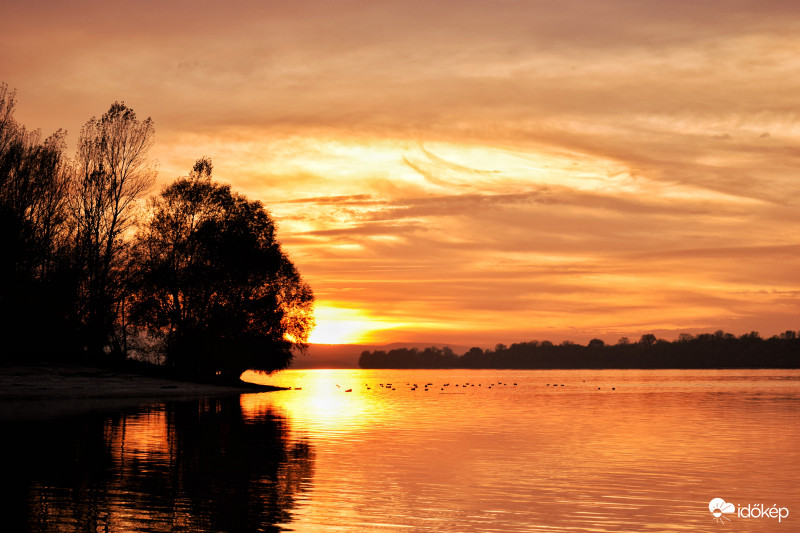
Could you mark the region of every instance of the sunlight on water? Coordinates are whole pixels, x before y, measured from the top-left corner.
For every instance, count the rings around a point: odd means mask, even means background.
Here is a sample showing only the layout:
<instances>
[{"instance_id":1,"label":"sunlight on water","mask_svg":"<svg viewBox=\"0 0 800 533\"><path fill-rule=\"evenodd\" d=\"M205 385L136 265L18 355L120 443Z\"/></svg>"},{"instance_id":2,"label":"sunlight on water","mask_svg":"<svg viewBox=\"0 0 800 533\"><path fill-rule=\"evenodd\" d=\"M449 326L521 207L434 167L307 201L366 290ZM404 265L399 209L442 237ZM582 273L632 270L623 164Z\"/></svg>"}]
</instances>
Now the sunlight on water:
<instances>
[{"instance_id":1,"label":"sunlight on water","mask_svg":"<svg viewBox=\"0 0 800 533\"><path fill-rule=\"evenodd\" d=\"M725 522L725 531L798 531L800 507L800 423L800 371L639 371L297 370L258 379L290 390L144 405L137 408L58 419L7 423L3 453L21 466L3 478L8 490L6 521L8 531L177 531L212 532L265 530L322 531L523 532L720 531L715 519ZM737 516L740 508L760 504L785 508L789 514L779 526L774 518ZM719 519L708 508L714 497L733 503L736 512Z\"/></svg>"},{"instance_id":2,"label":"sunlight on water","mask_svg":"<svg viewBox=\"0 0 800 533\"><path fill-rule=\"evenodd\" d=\"M268 404L290 420L293 428L315 444L317 462L308 505L296 510L291 528L298 531L411 529L418 531L701 531L715 527L707 507L710 500L721 495L728 501L778 503L800 510L800 467L795 466L800 433L796 420L800 406L800 373L764 371L624 371L308 370L284 372L262 380L294 389L276 395L259 395L248 401ZM764 520L747 520L746 531L771 531L776 525Z\"/></svg>"},{"instance_id":3,"label":"sunlight on water","mask_svg":"<svg viewBox=\"0 0 800 533\"><path fill-rule=\"evenodd\" d=\"M279 385L289 387L293 390L279 393L267 393L242 395L241 400L242 410L249 416L258 416L260 410L277 408L285 414L291 413L293 420L303 421L304 432L312 428L317 435L336 435L367 427L373 419L383 413L384 401L378 397L371 397L363 393L368 392L365 387L356 385L358 371L316 370L297 376L287 373ZM354 394L344 392L355 386Z\"/></svg>"}]
</instances>

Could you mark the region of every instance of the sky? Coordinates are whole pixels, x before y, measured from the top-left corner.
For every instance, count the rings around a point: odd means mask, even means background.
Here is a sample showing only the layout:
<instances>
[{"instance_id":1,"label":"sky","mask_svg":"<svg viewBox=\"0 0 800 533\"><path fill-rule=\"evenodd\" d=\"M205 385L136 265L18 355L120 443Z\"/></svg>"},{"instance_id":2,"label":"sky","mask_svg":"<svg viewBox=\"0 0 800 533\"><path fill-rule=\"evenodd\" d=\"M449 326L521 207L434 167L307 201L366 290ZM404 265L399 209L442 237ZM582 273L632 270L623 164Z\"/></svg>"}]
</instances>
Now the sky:
<instances>
[{"instance_id":1,"label":"sky","mask_svg":"<svg viewBox=\"0 0 800 533\"><path fill-rule=\"evenodd\" d=\"M16 120L46 135L65 128L72 151L82 125L118 100L155 121L156 135L150 157L159 164L159 187L187 174L198 157L212 157L216 179L263 203L277 220L279 240L316 294L317 328L310 340L321 343L423 342L483 346L533 340L636 339L647 332L672 341L679 334L723 330L739 334L757 330L763 337L800 328L800 10L794 0L417 1L161 1L113 2L95 0L4 2L0 43L0 81L17 90Z\"/></svg>"}]
</instances>

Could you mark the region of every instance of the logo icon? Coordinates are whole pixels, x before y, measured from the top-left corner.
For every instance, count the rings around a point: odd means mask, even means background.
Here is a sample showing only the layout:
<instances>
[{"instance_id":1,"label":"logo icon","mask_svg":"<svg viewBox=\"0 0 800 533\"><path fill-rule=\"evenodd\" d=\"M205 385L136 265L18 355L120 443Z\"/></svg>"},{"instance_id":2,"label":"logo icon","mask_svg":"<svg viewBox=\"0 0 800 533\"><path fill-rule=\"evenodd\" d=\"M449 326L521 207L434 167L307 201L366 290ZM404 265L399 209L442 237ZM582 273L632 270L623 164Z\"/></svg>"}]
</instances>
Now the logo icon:
<instances>
[{"instance_id":1,"label":"logo icon","mask_svg":"<svg viewBox=\"0 0 800 533\"><path fill-rule=\"evenodd\" d=\"M731 503L726 502L721 498L713 498L709 504L709 510L714 517L714 521L724 525L725 520L730 521L731 519L724 515L732 514L736 512L735 505Z\"/></svg>"}]
</instances>

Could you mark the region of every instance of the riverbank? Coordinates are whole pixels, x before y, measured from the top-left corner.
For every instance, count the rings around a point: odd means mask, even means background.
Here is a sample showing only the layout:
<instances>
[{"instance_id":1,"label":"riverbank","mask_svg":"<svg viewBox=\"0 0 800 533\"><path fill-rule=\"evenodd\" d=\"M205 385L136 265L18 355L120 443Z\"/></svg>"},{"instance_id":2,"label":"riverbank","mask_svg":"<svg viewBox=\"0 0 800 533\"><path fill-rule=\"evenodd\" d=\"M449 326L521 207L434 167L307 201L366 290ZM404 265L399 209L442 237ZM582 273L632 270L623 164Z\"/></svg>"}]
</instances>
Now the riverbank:
<instances>
[{"instance_id":1,"label":"riverbank","mask_svg":"<svg viewBox=\"0 0 800 533\"><path fill-rule=\"evenodd\" d=\"M249 383L231 384L198 383L98 367L57 363L25 365L20 364L0 366L0 419L10 419L61 415L79 411L109 408L117 408L149 401L170 400L284 390L277 387Z\"/></svg>"}]
</instances>

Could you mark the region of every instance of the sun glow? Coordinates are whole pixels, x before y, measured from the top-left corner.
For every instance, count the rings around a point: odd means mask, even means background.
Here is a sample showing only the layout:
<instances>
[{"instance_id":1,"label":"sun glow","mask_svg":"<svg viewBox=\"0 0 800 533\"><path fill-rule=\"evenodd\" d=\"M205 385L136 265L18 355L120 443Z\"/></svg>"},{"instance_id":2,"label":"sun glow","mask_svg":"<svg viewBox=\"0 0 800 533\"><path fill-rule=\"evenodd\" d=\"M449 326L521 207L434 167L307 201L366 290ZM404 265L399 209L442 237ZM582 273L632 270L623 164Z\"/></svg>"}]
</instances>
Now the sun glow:
<instances>
[{"instance_id":1,"label":"sun glow","mask_svg":"<svg viewBox=\"0 0 800 533\"><path fill-rule=\"evenodd\" d=\"M363 310L322 305L316 305L315 310L316 327L308 339L311 344L356 344L365 341L373 331L402 326L372 317Z\"/></svg>"}]
</instances>

